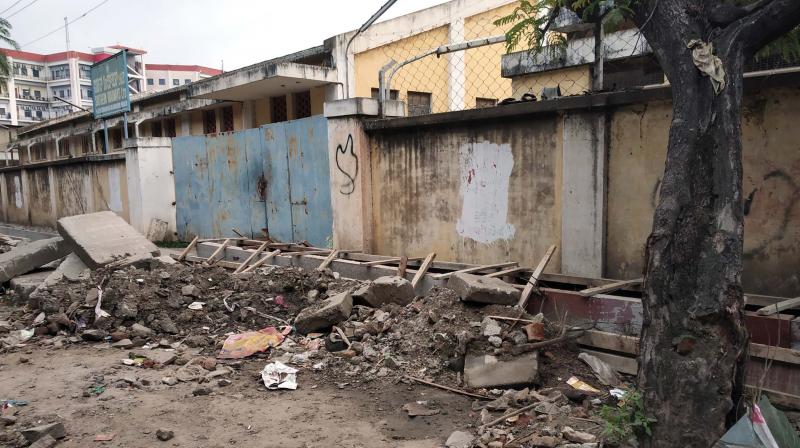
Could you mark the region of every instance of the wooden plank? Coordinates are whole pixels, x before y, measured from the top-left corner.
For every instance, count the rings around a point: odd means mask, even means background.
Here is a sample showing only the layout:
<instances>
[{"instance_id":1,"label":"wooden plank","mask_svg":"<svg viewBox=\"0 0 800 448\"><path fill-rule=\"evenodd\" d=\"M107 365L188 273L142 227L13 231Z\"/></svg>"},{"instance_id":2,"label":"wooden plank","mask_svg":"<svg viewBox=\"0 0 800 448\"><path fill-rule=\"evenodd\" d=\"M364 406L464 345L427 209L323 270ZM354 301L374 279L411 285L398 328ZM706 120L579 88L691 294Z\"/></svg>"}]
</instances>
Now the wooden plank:
<instances>
[{"instance_id":1,"label":"wooden plank","mask_svg":"<svg viewBox=\"0 0 800 448\"><path fill-rule=\"evenodd\" d=\"M189 244L181 253L177 259L177 261L181 261L185 259L188 254L195 246L198 242L199 240L199 236L195 236Z\"/></svg>"},{"instance_id":2,"label":"wooden plank","mask_svg":"<svg viewBox=\"0 0 800 448\"><path fill-rule=\"evenodd\" d=\"M270 259L276 256L281 253L280 249L271 252L247 268L240 273L245 273L250 272L256 268L260 266Z\"/></svg>"},{"instance_id":3,"label":"wooden plank","mask_svg":"<svg viewBox=\"0 0 800 448\"><path fill-rule=\"evenodd\" d=\"M621 281L601 286L586 289L579 291L579 294L584 297L590 297L594 296L598 294L602 294L611 292L633 285L640 284L644 281L641 277L637 279Z\"/></svg>"},{"instance_id":4,"label":"wooden plank","mask_svg":"<svg viewBox=\"0 0 800 448\"><path fill-rule=\"evenodd\" d=\"M555 245L551 245L535 269L524 287L517 305L520 310L524 310L534 289L538 285L539 278L555 251L557 246Z\"/></svg>"},{"instance_id":5,"label":"wooden plank","mask_svg":"<svg viewBox=\"0 0 800 448\"><path fill-rule=\"evenodd\" d=\"M218 266L230 269L235 269L239 267L240 263L230 261L220 260L215 263L215 266ZM191 255L185 256L185 261L196 263L204 263L207 259L203 257L199 257ZM177 260L178 255L172 254L172 257Z\"/></svg>"},{"instance_id":6,"label":"wooden plank","mask_svg":"<svg viewBox=\"0 0 800 448\"><path fill-rule=\"evenodd\" d=\"M326 269L331 263L339 254L339 250L333 250L317 268L318 271L322 271Z\"/></svg>"},{"instance_id":7,"label":"wooden plank","mask_svg":"<svg viewBox=\"0 0 800 448\"><path fill-rule=\"evenodd\" d=\"M432 263L437 253L433 252L428 254L419 269L416 273L412 280L412 287L416 288L416 287L422 279Z\"/></svg>"},{"instance_id":8,"label":"wooden plank","mask_svg":"<svg viewBox=\"0 0 800 448\"><path fill-rule=\"evenodd\" d=\"M750 394L755 395L760 392L767 395L771 403L782 407L794 410L800 409L800 396L793 395L766 388L747 385L745 387Z\"/></svg>"},{"instance_id":9,"label":"wooden plank","mask_svg":"<svg viewBox=\"0 0 800 448\"><path fill-rule=\"evenodd\" d=\"M307 251L302 251L286 252L281 255L283 256L292 256L315 255L328 255L333 251L329 250L311 250Z\"/></svg>"},{"instance_id":10,"label":"wooden plank","mask_svg":"<svg viewBox=\"0 0 800 448\"><path fill-rule=\"evenodd\" d=\"M797 297L779 302L774 304L763 307L756 312L760 315L764 315L765 316L775 314L785 310L796 308L800 306L800 297Z\"/></svg>"},{"instance_id":11,"label":"wooden plank","mask_svg":"<svg viewBox=\"0 0 800 448\"><path fill-rule=\"evenodd\" d=\"M407 256L402 256L399 262L397 273L397 276L404 278L406 273L407 265L409 260Z\"/></svg>"},{"instance_id":12,"label":"wooden plank","mask_svg":"<svg viewBox=\"0 0 800 448\"><path fill-rule=\"evenodd\" d=\"M578 343L583 345L635 355L638 353L639 337L627 336L619 334L594 330L587 330L584 335L576 340Z\"/></svg>"},{"instance_id":13,"label":"wooden plank","mask_svg":"<svg viewBox=\"0 0 800 448\"><path fill-rule=\"evenodd\" d=\"M231 240L229 239L225 239L221 245L210 255L206 261L206 263L213 264L213 261L216 257L218 255L225 250L225 248L229 245Z\"/></svg>"},{"instance_id":14,"label":"wooden plank","mask_svg":"<svg viewBox=\"0 0 800 448\"><path fill-rule=\"evenodd\" d=\"M514 267L512 268L503 270L487 274L484 275L487 277L496 278L514 274L526 270L526 268L520 267Z\"/></svg>"},{"instance_id":15,"label":"wooden plank","mask_svg":"<svg viewBox=\"0 0 800 448\"><path fill-rule=\"evenodd\" d=\"M479 272L485 270L501 268L512 266L516 266L519 264L516 262L505 262L503 263L494 264L488 265L484 265L467 268L451 272L434 275L434 278L439 279L445 279L450 277L456 274L465 273L470 273Z\"/></svg>"},{"instance_id":16,"label":"wooden plank","mask_svg":"<svg viewBox=\"0 0 800 448\"><path fill-rule=\"evenodd\" d=\"M254 259L259 255L267 248L269 244L268 242L265 242L243 262L241 264L234 272L234 274L238 273L245 269L250 263Z\"/></svg>"},{"instance_id":17,"label":"wooden plank","mask_svg":"<svg viewBox=\"0 0 800 448\"><path fill-rule=\"evenodd\" d=\"M245 239L249 238L245 236L238 228L234 227L233 229L232 227L232 231L240 237Z\"/></svg>"},{"instance_id":18,"label":"wooden plank","mask_svg":"<svg viewBox=\"0 0 800 448\"><path fill-rule=\"evenodd\" d=\"M406 262L411 261L418 261L423 260L423 257L416 257L412 258L404 257L392 257L381 260L362 262L361 264L364 266L374 266L389 263L399 263L405 258Z\"/></svg>"}]
</instances>

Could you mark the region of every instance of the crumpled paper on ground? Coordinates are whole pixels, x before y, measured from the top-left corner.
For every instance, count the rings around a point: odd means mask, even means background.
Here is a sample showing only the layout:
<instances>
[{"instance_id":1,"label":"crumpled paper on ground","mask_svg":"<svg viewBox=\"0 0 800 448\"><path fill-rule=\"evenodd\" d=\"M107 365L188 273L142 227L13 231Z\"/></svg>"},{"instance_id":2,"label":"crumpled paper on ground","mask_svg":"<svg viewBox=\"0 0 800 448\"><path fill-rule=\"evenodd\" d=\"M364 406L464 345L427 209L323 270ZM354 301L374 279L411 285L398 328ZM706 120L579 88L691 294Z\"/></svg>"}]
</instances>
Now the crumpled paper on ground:
<instances>
[{"instance_id":1,"label":"crumpled paper on ground","mask_svg":"<svg viewBox=\"0 0 800 448\"><path fill-rule=\"evenodd\" d=\"M585 352L581 352L578 356L578 358L590 366L599 380L605 385L613 387L620 385L621 381L619 377L612 367L602 360Z\"/></svg>"},{"instance_id":2,"label":"crumpled paper on ground","mask_svg":"<svg viewBox=\"0 0 800 448\"><path fill-rule=\"evenodd\" d=\"M697 39L692 39L687 45L692 51L693 62L698 69L709 77L711 80L715 93L720 93L726 86L725 72L720 58L713 54L713 44L703 42Z\"/></svg>"},{"instance_id":3,"label":"crumpled paper on ground","mask_svg":"<svg viewBox=\"0 0 800 448\"><path fill-rule=\"evenodd\" d=\"M247 357L259 352L265 351L272 347L278 347L284 340L286 335L291 331L291 327L286 327L281 331L274 327L268 327L261 330L231 335L225 341L221 350L217 357L221 359L239 359Z\"/></svg>"},{"instance_id":4,"label":"crumpled paper on ground","mask_svg":"<svg viewBox=\"0 0 800 448\"><path fill-rule=\"evenodd\" d=\"M265 365L261 373L262 379L266 387L271 390L282 389L295 390L297 387L296 373L299 371L278 361Z\"/></svg>"}]
</instances>

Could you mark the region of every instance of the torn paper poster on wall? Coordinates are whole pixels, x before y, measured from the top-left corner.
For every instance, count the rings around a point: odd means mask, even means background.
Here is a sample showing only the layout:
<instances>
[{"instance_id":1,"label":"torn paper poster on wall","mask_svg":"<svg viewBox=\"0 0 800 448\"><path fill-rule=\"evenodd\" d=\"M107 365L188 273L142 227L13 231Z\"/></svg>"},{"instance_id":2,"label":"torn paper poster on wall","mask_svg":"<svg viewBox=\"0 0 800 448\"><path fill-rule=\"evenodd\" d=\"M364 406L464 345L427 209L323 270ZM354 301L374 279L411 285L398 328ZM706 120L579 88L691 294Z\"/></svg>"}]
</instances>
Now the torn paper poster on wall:
<instances>
[{"instance_id":1,"label":"torn paper poster on wall","mask_svg":"<svg viewBox=\"0 0 800 448\"><path fill-rule=\"evenodd\" d=\"M462 200L462 210L456 229L459 235L486 244L490 244L499 240L506 240L514 237L515 229L508 221L509 183L514 164L512 150L510 144L496 144L486 141L462 145L459 150L459 158L461 182L460 193Z\"/></svg>"}]
</instances>

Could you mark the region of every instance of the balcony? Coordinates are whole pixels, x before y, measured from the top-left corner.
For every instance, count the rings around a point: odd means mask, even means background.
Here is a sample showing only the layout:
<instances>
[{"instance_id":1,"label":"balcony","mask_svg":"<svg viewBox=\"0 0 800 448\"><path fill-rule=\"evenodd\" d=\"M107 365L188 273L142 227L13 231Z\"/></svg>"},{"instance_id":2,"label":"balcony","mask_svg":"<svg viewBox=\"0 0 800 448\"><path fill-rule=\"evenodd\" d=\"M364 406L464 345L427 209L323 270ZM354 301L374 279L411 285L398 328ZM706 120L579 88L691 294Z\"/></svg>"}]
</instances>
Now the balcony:
<instances>
[{"instance_id":1,"label":"balcony","mask_svg":"<svg viewBox=\"0 0 800 448\"><path fill-rule=\"evenodd\" d=\"M28 95L18 94L17 93L16 98L19 100L37 102L45 102L49 101L47 97L42 96L38 97Z\"/></svg>"},{"instance_id":2,"label":"balcony","mask_svg":"<svg viewBox=\"0 0 800 448\"><path fill-rule=\"evenodd\" d=\"M49 80L48 77L41 73L39 77L35 77L31 74L14 73L12 77L16 80L28 81L41 82L46 82Z\"/></svg>"}]
</instances>

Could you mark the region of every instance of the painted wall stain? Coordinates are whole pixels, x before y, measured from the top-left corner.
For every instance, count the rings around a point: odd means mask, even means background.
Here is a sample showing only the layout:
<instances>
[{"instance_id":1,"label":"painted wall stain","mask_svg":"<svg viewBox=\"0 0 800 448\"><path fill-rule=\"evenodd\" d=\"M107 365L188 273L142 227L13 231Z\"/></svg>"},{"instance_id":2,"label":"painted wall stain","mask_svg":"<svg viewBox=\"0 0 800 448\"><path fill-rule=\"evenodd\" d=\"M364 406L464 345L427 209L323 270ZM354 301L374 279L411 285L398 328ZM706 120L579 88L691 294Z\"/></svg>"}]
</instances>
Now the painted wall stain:
<instances>
[{"instance_id":1,"label":"painted wall stain","mask_svg":"<svg viewBox=\"0 0 800 448\"><path fill-rule=\"evenodd\" d=\"M514 164L511 144L496 144L486 141L461 145L459 149L459 163L461 176L460 195L462 199L462 211L456 229L459 235L485 244L490 244L500 240L512 239L515 234L515 227L508 222L508 213L509 183Z\"/></svg>"},{"instance_id":2,"label":"painted wall stain","mask_svg":"<svg viewBox=\"0 0 800 448\"><path fill-rule=\"evenodd\" d=\"M119 167L108 167L109 193L109 199L108 206L110 210L119 213L123 212L123 205L121 191Z\"/></svg>"},{"instance_id":3,"label":"painted wall stain","mask_svg":"<svg viewBox=\"0 0 800 448\"><path fill-rule=\"evenodd\" d=\"M13 179L14 185L14 199L15 207L19 209L23 208L23 204L22 189L20 176L16 175Z\"/></svg>"}]
</instances>

